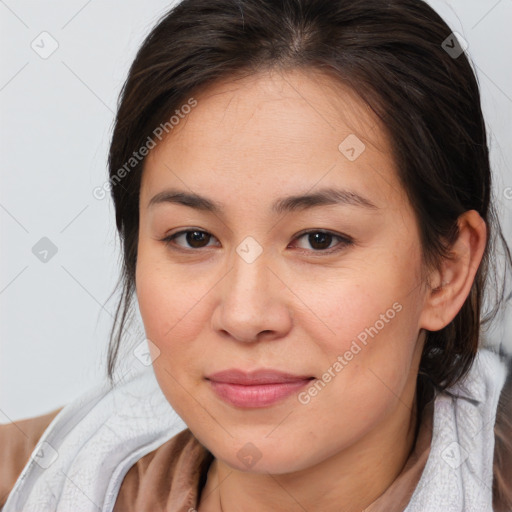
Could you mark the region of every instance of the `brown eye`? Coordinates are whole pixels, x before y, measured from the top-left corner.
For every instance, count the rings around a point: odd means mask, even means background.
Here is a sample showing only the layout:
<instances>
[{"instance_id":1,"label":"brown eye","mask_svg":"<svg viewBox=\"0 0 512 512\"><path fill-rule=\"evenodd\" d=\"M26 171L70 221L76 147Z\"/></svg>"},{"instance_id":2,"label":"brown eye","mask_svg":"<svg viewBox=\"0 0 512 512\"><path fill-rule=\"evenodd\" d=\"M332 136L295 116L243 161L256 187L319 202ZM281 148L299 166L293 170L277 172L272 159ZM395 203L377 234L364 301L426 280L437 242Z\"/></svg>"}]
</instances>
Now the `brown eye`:
<instances>
[{"instance_id":1,"label":"brown eye","mask_svg":"<svg viewBox=\"0 0 512 512\"><path fill-rule=\"evenodd\" d=\"M203 245L206 241L206 246L212 235L202 231L188 231L185 236L186 240L191 246L195 248L199 247L203 247Z\"/></svg>"},{"instance_id":2,"label":"brown eye","mask_svg":"<svg viewBox=\"0 0 512 512\"><path fill-rule=\"evenodd\" d=\"M350 237L339 235L329 231L317 230L310 230L301 234L295 238L295 240L306 239L306 242L309 247L298 247L309 253L320 255L333 253L339 251L348 246L353 244L353 240ZM183 230L168 236L161 240L165 245L175 249L192 250L197 250L208 247L209 242L215 237L209 233L202 230ZM181 244L175 241L182 239ZM332 243L338 241L333 246Z\"/></svg>"},{"instance_id":3,"label":"brown eye","mask_svg":"<svg viewBox=\"0 0 512 512\"><path fill-rule=\"evenodd\" d=\"M320 249L320 250L329 248L329 247L333 240L333 236L328 233L319 232L313 233L308 234L308 241L314 249Z\"/></svg>"},{"instance_id":4,"label":"brown eye","mask_svg":"<svg viewBox=\"0 0 512 512\"><path fill-rule=\"evenodd\" d=\"M174 244L181 248L188 249L200 249L208 246L208 242L212 239L212 235L204 231L200 230L183 230L167 237L162 240L167 245ZM179 239L184 237L185 245L182 243L175 243L175 241Z\"/></svg>"},{"instance_id":5,"label":"brown eye","mask_svg":"<svg viewBox=\"0 0 512 512\"><path fill-rule=\"evenodd\" d=\"M322 231L318 230L314 231L311 230L300 235L295 240L306 239L307 244L312 248L312 250L307 247L298 247L301 248L307 249L307 252L330 253L340 250L347 246L352 244L353 242L349 237L343 236L327 231ZM335 240L339 240L337 244L331 245Z\"/></svg>"}]
</instances>

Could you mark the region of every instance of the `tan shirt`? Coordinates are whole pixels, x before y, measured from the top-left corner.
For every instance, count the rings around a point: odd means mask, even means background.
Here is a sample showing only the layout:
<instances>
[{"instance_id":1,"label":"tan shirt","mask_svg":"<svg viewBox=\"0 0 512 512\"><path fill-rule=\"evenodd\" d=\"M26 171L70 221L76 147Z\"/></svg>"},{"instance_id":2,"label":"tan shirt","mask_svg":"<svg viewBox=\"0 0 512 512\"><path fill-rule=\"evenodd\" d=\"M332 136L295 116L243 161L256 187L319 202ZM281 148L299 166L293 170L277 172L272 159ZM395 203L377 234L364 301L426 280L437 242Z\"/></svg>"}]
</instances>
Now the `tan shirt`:
<instances>
[{"instance_id":1,"label":"tan shirt","mask_svg":"<svg viewBox=\"0 0 512 512\"><path fill-rule=\"evenodd\" d=\"M119 491L114 512L187 512L197 508L200 496L213 455L197 441L189 429L185 429L153 451L139 459L126 474ZM4 504L10 491L42 434L61 408L47 414L0 426L0 508ZM432 433L434 402L430 400L424 408L413 449L401 472L389 488L363 512L403 512L420 478L429 455ZM504 502L512 497L512 383L509 377L506 393L502 393L497 415L495 457L495 484L493 488L496 512L512 511L512 502Z\"/></svg>"}]
</instances>

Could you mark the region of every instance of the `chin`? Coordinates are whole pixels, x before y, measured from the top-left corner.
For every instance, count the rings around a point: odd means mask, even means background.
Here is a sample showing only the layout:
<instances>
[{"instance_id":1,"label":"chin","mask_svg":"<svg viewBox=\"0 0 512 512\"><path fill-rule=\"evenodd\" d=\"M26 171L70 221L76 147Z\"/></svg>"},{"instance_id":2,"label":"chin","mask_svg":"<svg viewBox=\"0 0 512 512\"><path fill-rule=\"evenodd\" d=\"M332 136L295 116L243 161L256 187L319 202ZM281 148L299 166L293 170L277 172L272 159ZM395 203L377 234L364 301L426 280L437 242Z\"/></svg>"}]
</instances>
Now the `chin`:
<instances>
[{"instance_id":1,"label":"chin","mask_svg":"<svg viewBox=\"0 0 512 512\"><path fill-rule=\"evenodd\" d=\"M321 460L316 460L316 456L307 457L305 453L298 448L301 444L291 440L288 445L284 445L282 440L267 441L266 443L262 441L246 441L226 439L226 445L219 450L217 444L217 449L212 452L216 459L222 462L234 470L248 473L261 474L285 474L300 471L309 467Z\"/></svg>"}]
</instances>

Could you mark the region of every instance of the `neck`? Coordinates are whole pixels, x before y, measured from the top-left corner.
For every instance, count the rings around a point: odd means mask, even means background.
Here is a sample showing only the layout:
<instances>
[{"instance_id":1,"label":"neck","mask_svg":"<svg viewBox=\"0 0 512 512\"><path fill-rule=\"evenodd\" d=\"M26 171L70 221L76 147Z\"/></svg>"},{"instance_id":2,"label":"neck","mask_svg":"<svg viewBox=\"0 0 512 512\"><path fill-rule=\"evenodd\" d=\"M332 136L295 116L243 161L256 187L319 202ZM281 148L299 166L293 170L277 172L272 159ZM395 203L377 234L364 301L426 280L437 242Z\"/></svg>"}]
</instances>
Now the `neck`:
<instances>
[{"instance_id":1,"label":"neck","mask_svg":"<svg viewBox=\"0 0 512 512\"><path fill-rule=\"evenodd\" d=\"M380 425L355 444L314 466L298 472L283 474L258 474L236 470L215 458L210 467L206 484L202 492L198 512L234 512L242 509L246 512L272 511L277 512L302 512L306 510L321 510L327 512L361 512L383 494L401 472L414 446L418 421L416 396L414 392L409 405L404 396L396 402L395 408Z\"/></svg>"}]
</instances>

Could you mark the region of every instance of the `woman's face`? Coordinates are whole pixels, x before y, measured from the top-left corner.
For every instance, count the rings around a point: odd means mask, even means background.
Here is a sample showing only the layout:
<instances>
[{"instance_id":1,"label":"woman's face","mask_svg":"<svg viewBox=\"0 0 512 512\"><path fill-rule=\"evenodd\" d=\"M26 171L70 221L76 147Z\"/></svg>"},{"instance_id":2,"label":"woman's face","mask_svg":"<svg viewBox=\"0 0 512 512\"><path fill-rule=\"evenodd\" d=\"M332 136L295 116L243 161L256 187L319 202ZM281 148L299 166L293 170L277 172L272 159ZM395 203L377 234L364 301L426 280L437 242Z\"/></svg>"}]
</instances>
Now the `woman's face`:
<instances>
[{"instance_id":1,"label":"woman's face","mask_svg":"<svg viewBox=\"0 0 512 512\"><path fill-rule=\"evenodd\" d=\"M271 75L266 73L215 85L195 97L196 107L182 109L181 120L146 158L140 193L140 225L136 274L136 292L160 387L168 400L202 444L227 465L244 471L282 473L308 468L335 455L378 442L378 436L410 420L423 337L422 320L426 292L421 283L421 258L418 225L398 179L384 130L356 96L318 73L309 75L297 71ZM213 376L218 372L237 369L247 374L257 370L270 370L258 381L243 385L231 376ZM293 375L279 380L274 371Z\"/></svg>"}]
</instances>

